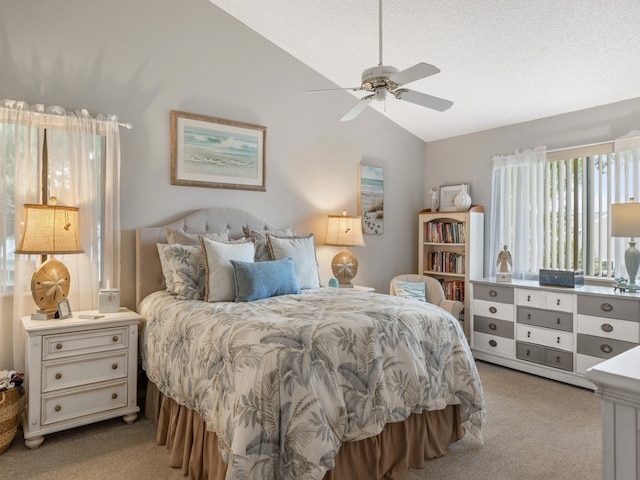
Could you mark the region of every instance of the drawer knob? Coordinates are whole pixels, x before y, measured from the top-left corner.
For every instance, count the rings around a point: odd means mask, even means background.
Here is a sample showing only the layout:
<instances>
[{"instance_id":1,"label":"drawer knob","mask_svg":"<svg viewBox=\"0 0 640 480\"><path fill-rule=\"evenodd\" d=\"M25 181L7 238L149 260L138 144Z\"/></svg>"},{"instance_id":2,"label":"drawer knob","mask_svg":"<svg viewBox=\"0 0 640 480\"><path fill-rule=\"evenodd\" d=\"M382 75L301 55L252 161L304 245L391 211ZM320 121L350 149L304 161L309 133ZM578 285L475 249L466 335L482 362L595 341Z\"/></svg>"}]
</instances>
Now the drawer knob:
<instances>
[{"instance_id":1,"label":"drawer knob","mask_svg":"<svg viewBox=\"0 0 640 480\"><path fill-rule=\"evenodd\" d=\"M60 405L56 405L54 408L55 411L57 412L61 411L61 407L62 408Z\"/></svg>"},{"instance_id":2,"label":"drawer knob","mask_svg":"<svg viewBox=\"0 0 640 480\"><path fill-rule=\"evenodd\" d=\"M528 313L527 315L527 319L530 320L531 320L531 313Z\"/></svg>"},{"instance_id":3,"label":"drawer knob","mask_svg":"<svg viewBox=\"0 0 640 480\"><path fill-rule=\"evenodd\" d=\"M609 353L611 353L613 349L610 345L606 344L604 344L600 346L601 351L608 354Z\"/></svg>"},{"instance_id":4,"label":"drawer knob","mask_svg":"<svg viewBox=\"0 0 640 480\"><path fill-rule=\"evenodd\" d=\"M113 399L117 399L118 396L117 393L113 393L111 397Z\"/></svg>"},{"instance_id":5,"label":"drawer knob","mask_svg":"<svg viewBox=\"0 0 640 480\"><path fill-rule=\"evenodd\" d=\"M113 342L117 342L119 338L118 336L113 336L113 339L112 337Z\"/></svg>"},{"instance_id":6,"label":"drawer knob","mask_svg":"<svg viewBox=\"0 0 640 480\"><path fill-rule=\"evenodd\" d=\"M489 295L492 297L496 297L497 295L497 291L492 289L492 290L489 291Z\"/></svg>"},{"instance_id":7,"label":"drawer knob","mask_svg":"<svg viewBox=\"0 0 640 480\"><path fill-rule=\"evenodd\" d=\"M530 349L527 349L526 352L526 356L530 356Z\"/></svg>"},{"instance_id":8,"label":"drawer knob","mask_svg":"<svg viewBox=\"0 0 640 480\"><path fill-rule=\"evenodd\" d=\"M614 328L613 327L611 324L605 323L601 325L601 329L605 332L612 332Z\"/></svg>"},{"instance_id":9,"label":"drawer knob","mask_svg":"<svg viewBox=\"0 0 640 480\"><path fill-rule=\"evenodd\" d=\"M557 318L557 324L560 325L561 323L561 319L559 318Z\"/></svg>"},{"instance_id":10,"label":"drawer knob","mask_svg":"<svg viewBox=\"0 0 640 480\"><path fill-rule=\"evenodd\" d=\"M557 306L561 305L560 304L560 298L558 298L556 304L557 302Z\"/></svg>"},{"instance_id":11,"label":"drawer knob","mask_svg":"<svg viewBox=\"0 0 640 480\"><path fill-rule=\"evenodd\" d=\"M58 350L62 349L62 345L61 343L57 343L55 348Z\"/></svg>"},{"instance_id":12,"label":"drawer knob","mask_svg":"<svg viewBox=\"0 0 640 480\"><path fill-rule=\"evenodd\" d=\"M55 375L55 379L59 380L59 379L63 378L62 377L61 373L56 373Z\"/></svg>"},{"instance_id":13,"label":"drawer knob","mask_svg":"<svg viewBox=\"0 0 640 480\"><path fill-rule=\"evenodd\" d=\"M497 325L495 323L491 322L491 324L490 322L488 326L490 330L495 330L497 329Z\"/></svg>"},{"instance_id":14,"label":"drawer knob","mask_svg":"<svg viewBox=\"0 0 640 480\"><path fill-rule=\"evenodd\" d=\"M115 362L113 365L112 363L112 369L115 370L119 367L118 366Z\"/></svg>"},{"instance_id":15,"label":"drawer knob","mask_svg":"<svg viewBox=\"0 0 640 480\"><path fill-rule=\"evenodd\" d=\"M610 312L613 310L613 306L609 303L605 303L607 302L600 304L601 311L602 310L606 312Z\"/></svg>"},{"instance_id":16,"label":"drawer knob","mask_svg":"<svg viewBox=\"0 0 640 480\"><path fill-rule=\"evenodd\" d=\"M492 338L489 342L489 344L490 346L495 347L497 346L497 342L494 340Z\"/></svg>"},{"instance_id":17,"label":"drawer knob","mask_svg":"<svg viewBox=\"0 0 640 480\"><path fill-rule=\"evenodd\" d=\"M497 312L497 308L493 306L492 305L489 309L490 313L495 314Z\"/></svg>"},{"instance_id":18,"label":"drawer knob","mask_svg":"<svg viewBox=\"0 0 640 480\"><path fill-rule=\"evenodd\" d=\"M559 355L557 356L556 357L556 363L560 363L561 360Z\"/></svg>"},{"instance_id":19,"label":"drawer knob","mask_svg":"<svg viewBox=\"0 0 640 480\"><path fill-rule=\"evenodd\" d=\"M531 301L531 296L529 295L527 295L527 302Z\"/></svg>"},{"instance_id":20,"label":"drawer knob","mask_svg":"<svg viewBox=\"0 0 640 480\"><path fill-rule=\"evenodd\" d=\"M557 340L557 344L560 344L560 338L558 335Z\"/></svg>"},{"instance_id":21,"label":"drawer knob","mask_svg":"<svg viewBox=\"0 0 640 480\"><path fill-rule=\"evenodd\" d=\"M529 331L527 331L527 338L530 338L531 334L531 332Z\"/></svg>"}]
</instances>

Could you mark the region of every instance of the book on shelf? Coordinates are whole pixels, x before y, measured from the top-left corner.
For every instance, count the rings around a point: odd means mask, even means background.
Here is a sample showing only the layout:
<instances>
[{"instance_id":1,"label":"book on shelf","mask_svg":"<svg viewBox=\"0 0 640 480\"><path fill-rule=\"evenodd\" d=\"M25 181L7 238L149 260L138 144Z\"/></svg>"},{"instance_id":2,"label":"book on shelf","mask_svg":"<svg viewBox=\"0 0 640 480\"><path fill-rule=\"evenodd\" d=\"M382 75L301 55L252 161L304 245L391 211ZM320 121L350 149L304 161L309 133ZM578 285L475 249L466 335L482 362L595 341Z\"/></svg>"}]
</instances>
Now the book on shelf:
<instances>
[{"instance_id":1,"label":"book on shelf","mask_svg":"<svg viewBox=\"0 0 640 480\"><path fill-rule=\"evenodd\" d=\"M441 251L435 251L433 252L428 252L426 256L426 270L431 271L446 273L465 274L465 255L457 252Z\"/></svg>"},{"instance_id":2,"label":"book on shelf","mask_svg":"<svg viewBox=\"0 0 640 480\"><path fill-rule=\"evenodd\" d=\"M458 222L445 222L434 221L425 223L425 238L427 242L434 243L465 243L464 234L464 223Z\"/></svg>"}]
</instances>

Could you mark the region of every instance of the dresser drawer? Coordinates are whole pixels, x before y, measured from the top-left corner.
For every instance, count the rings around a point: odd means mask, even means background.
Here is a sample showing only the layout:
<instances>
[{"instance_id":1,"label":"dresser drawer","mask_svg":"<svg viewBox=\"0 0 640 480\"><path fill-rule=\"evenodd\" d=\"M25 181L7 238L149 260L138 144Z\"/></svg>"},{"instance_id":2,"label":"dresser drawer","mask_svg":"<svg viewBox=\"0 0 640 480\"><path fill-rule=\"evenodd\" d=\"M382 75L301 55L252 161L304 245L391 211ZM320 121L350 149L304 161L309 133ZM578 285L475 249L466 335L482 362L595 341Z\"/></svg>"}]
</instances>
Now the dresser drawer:
<instances>
[{"instance_id":1,"label":"dresser drawer","mask_svg":"<svg viewBox=\"0 0 640 480\"><path fill-rule=\"evenodd\" d=\"M573 312L574 294L556 292L540 290L526 289L516 289L516 300L518 305L536 308L547 309L556 311Z\"/></svg>"},{"instance_id":2,"label":"dresser drawer","mask_svg":"<svg viewBox=\"0 0 640 480\"><path fill-rule=\"evenodd\" d=\"M126 407L127 403L127 381L86 389L78 389L71 392L56 394L51 394L43 396L41 405L42 419L42 425L46 425L83 416L97 413L114 409Z\"/></svg>"},{"instance_id":3,"label":"dresser drawer","mask_svg":"<svg viewBox=\"0 0 640 480\"><path fill-rule=\"evenodd\" d=\"M544 355L544 347L523 342L516 342L516 358L523 360L532 362L537 363L543 363Z\"/></svg>"},{"instance_id":4,"label":"dresser drawer","mask_svg":"<svg viewBox=\"0 0 640 480\"><path fill-rule=\"evenodd\" d=\"M495 318L510 321L514 321L514 308L513 304L508 304L483 300L479 300L475 299L473 303L473 310L474 314L490 318Z\"/></svg>"},{"instance_id":5,"label":"dresser drawer","mask_svg":"<svg viewBox=\"0 0 640 480\"><path fill-rule=\"evenodd\" d=\"M550 310L546 310L523 307L518 307L517 312L517 322L525 324L555 329L569 332L573 332L573 314L568 312L558 312Z\"/></svg>"},{"instance_id":6,"label":"dresser drawer","mask_svg":"<svg viewBox=\"0 0 640 480\"><path fill-rule=\"evenodd\" d=\"M573 371L573 353L565 351L552 348L545 348L545 357L544 361L545 365L552 367L570 371Z\"/></svg>"},{"instance_id":7,"label":"dresser drawer","mask_svg":"<svg viewBox=\"0 0 640 480\"><path fill-rule=\"evenodd\" d=\"M510 304L514 304L514 288L510 287L478 284L474 284L474 289L473 291L474 299L485 300L492 302L506 303Z\"/></svg>"},{"instance_id":8,"label":"dresser drawer","mask_svg":"<svg viewBox=\"0 0 640 480\"><path fill-rule=\"evenodd\" d=\"M96 330L90 330L81 332L64 334L48 335L43 337L43 360L53 359L86 354L90 354L124 348L128 347L128 330L127 326L121 326L112 328Z\"/></svg>"},{"instance_id":9,"label":"dresser drawer","mask_svg":"<svg viewBox=\"0 0 640 480\"><path fill-rule=\"evenodd\" d=\"M578 296L578 313L581 314L611 318L640 322L640 299L630 299L603 297L584 295Z\"/></svg>"},{"instance_id":10,"label":"dresser drawer","mask_svg":"<svg viewBox=\"0 0 640 480\"><path fill-rule=\"evenodd\" d=\"M84 358L71 361L61 362L50 362L43 364L42 381L42 391L46 392L58 390L121 378L126 378L128 369L127 352L123 352L104 356Z\"/></svg>"},{"instance_id":11,"label":"dresser drawer","mask_svg":"<svg viewBox=\"0 0 640 480\"><path fill-rule=\"evenodd\" d=\"M480 332L473 332L473 345L474 349L482 350L488 352L509 357L514 357L514 340L501 337Z\"/></svg>"},{"instance_id":12,"label":"dresser drawer","mask_svg":"<svg viewBox=\"0 0 640 480\"><path fill-rule=\"evenodd\" d=\"M582 334L578 334L577 339L577 353L585 355L604 359L608 359L621 353L637 346L637 344L630 342L613 339L607 339L600 337Z\"/></svg>"},{"instance_id":13,"label":"dresser drawer","mask_svg":"<svg viewBox=\"0 0 640 480\"><path fill-rule=\"evenodd\" d=\"M518 324L516 331L516 340L525 342L544 345L550 347L572 351L573 349L573 337L572 333L551 329L544 328L533 326Z\"/></svg>"},{"instance_id":14,"label":"dresser drawer","mask_svg":"<svg viewBox=\"0 0 640 480\"><path fill-rule=\"evenodd\" d=\"M588 315L579 314L577 329L578 333L594 336L621 340L636 343L640 343L640 323L636 322Z\"/></svg>"},{"instance_id":15,"label":"dresser drawer","mask_svg":"<svg viewBox=\"0 0 640 480\"><path fill-rule=\"evenodd\" d=\"M514 338L514 322L474 315L474 331L512 339Z\"/></svg>"}]
</instances>

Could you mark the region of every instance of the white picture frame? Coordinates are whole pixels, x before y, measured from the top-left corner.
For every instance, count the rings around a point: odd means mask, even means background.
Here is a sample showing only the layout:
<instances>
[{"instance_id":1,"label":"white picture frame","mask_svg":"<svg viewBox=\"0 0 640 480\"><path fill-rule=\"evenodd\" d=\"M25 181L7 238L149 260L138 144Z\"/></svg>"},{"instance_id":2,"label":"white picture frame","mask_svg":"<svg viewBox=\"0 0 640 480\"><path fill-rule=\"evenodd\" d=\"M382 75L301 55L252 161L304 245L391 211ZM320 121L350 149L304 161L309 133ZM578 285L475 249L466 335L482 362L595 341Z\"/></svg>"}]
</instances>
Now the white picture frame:
<instances>
[{"instance_id":1,"label":"white picture frame","mask_svg":"<svg viewBox=\"0 0 640 480\"><path fill-rule=\"evenodd\" d=\"M58 309L57 314L57 318L62 319L68 318L72 316L72 314L70 306L68 299L64 299L57 302Z\"/></svg>"},{"instance_id":2,"label":"white picture frame","mask_svg":"<svg viewBox=\"0 0 640 480\"><path fill-rule=\"evenodd\" d=\"M462 183L457 185L452 185L440 186L440 203L438 211L442 212L457 211L454 202L456 196L463 188Z\"/></svg>"}]
</instances>

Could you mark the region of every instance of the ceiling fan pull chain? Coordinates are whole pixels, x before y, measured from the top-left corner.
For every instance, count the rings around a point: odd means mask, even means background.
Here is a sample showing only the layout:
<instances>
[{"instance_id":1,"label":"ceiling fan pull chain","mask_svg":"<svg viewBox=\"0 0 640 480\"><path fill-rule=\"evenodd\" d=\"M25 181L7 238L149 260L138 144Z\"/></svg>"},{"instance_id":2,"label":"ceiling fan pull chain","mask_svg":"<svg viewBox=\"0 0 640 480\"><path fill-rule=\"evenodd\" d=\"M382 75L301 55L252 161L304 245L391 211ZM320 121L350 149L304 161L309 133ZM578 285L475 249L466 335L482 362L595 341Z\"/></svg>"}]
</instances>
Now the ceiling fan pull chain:
<instances>
[{"instance_id":1,"label":"ceiling fan pull chain","mask_svg":"<svg viewBox=\"0 0 640 480\"><path fill-rule=\"evenodd\" d=\"M379 66L383 66L382 38L382 0L379 0Z\"/></svg>"}]
</instances>

